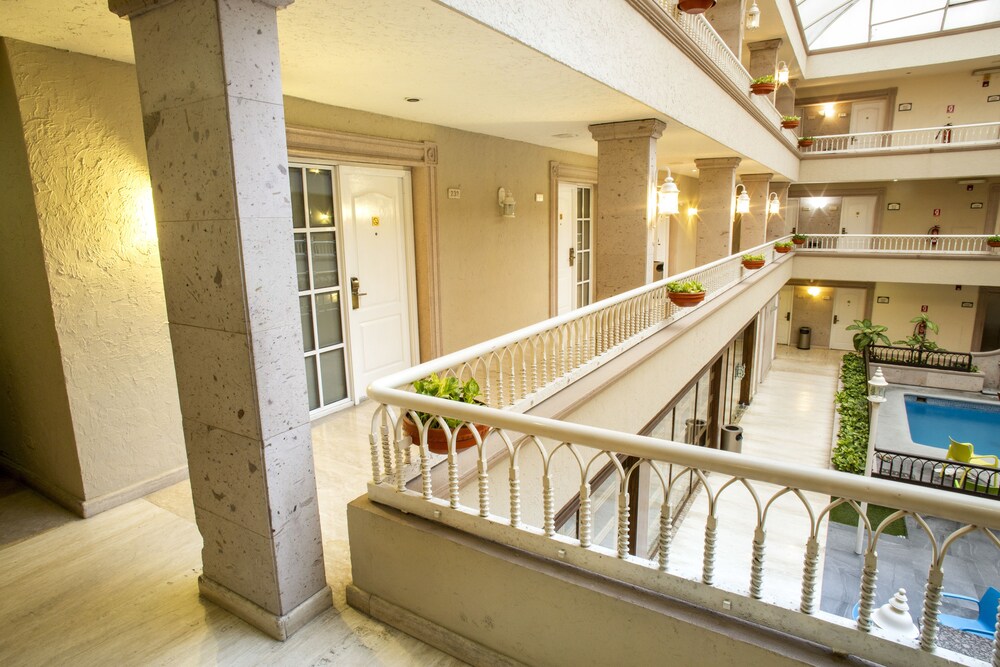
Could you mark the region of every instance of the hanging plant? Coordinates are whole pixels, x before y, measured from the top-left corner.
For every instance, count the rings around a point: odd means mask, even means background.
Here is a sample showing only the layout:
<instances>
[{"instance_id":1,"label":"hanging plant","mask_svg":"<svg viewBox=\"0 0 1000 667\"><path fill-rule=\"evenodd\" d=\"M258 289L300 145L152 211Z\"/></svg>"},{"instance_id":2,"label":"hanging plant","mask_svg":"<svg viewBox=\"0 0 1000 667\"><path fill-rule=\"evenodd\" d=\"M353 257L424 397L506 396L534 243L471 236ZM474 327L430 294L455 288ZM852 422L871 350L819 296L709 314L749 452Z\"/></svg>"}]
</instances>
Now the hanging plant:
<instances>
[{"instance_id":1,"label":"hanging plant","mask_svg":"<svg viewBox=\"0 0 1000 667\"><path fill-rule=\"evenodd\" d=\"M710 9L716 5L716 0L679 0L678 5L678 9L684 13L693 14L700 14Z\"/></svg>"},{"instance_id":2,"label":"hanging plant","mask_svg":"<svg viewBox=\"0 0 1000 667\"><path fill-rule=\"evenodd\" d=\"M756 95L766 95L774 92L777 86L774 75L769 74L754 79L751 84L751 92Z\"/></svg>"}]
</instances>

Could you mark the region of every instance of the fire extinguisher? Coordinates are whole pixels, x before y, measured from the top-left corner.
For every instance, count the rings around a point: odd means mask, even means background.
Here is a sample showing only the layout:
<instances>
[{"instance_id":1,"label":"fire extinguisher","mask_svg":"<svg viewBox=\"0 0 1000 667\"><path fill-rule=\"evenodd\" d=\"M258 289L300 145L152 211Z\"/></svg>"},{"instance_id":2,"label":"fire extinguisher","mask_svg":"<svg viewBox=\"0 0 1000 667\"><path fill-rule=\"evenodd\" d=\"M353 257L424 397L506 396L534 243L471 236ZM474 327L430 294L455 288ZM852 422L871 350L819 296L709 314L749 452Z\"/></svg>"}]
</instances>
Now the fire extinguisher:
<instances>
[{"instance_id":1,"label":"fire extinguisher","mask_svg":"<svg viewBox=\"0 0 1000 667\"><path fill-rule=\"evenodd\" d=\"M935 237L940 234L940 225L933 225L928 231L928 235ZM937 243L937 238L933 238L929 241L933 249Z\"/></svg>"}]
</instances>

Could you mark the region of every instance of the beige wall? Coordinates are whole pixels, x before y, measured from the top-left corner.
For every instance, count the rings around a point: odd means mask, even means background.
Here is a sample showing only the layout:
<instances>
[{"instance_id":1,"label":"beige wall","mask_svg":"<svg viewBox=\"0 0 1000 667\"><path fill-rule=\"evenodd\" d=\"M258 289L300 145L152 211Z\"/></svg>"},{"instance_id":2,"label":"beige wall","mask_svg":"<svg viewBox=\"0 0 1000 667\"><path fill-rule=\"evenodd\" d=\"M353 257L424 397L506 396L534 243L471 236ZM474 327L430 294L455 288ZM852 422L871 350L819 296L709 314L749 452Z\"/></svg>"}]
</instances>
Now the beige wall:
<instances>
[{"instance_id":1,"label":"beige wall","mask_svg":"<svg viewBox=\"0 0 1000 667\"><path fill-rule=\"evenodd\" d=\"M31 478L35 484L45 485L50 494L82 499L84 492L62 366L32 189L32 184L26 149L22 137L22 125L5 45L0 39L0 199L3 203L4 242L0 244L0 311L0 384L4 389L0 394L0 463Z\"/></svg>"},{"instance_id":2,"label":"beige wall","mask_svg":"<svg viewBox=\"0 0 1000 667\"><path fill-rule=\"evenodd\" d=\"M185 458L164 301L136 81L132 66L14 41L7 41L15 90L23 127L39 233L63 371L82 476L82 501L100 503L125 490L184 475Z\"/></svg>"},{"instance_id":3,"label":"beige wall","mask_svg":"<svg viewBox=\"0 0 1000 667\"><path fill-rule=\"evenodd\" d=\"M691 218L686 214L689 207L697 208L699 199L699 182L696 178L674 174L674 178L680 191L679 200L679 215L672 217L669 234L668 263L668 275L685 272L695 267L696 262L697 228L698 220L697 216ZM666 175L662 172L659 176L660 183Z\"/></svg>"},{"instance_id":4,"label":"beige wall","mask_svg":"<svg viewBox=\"0 0 1000 667\"><path fill-rule=\"evenodd\" d=\"M972 184L972 191L967 190L968 184L962 184L953 179L918 180L914 181L881 181L861 183L839 183L834 186L812 184L792 186L789 196L799 198L849 194L853 191L870 191L880 189L885 191L881 214L881 228L875 232L889 234L925 234L933 225L940 225L940 234L982 234L992 226L986 221L989 210L989 189L992 184L1000 183L1000 178L985 178L986 183ZM839 210L832 212L828 209L805 212L800 209L799 228L807 233L836 233L840 228L840 202L836 201ZM887 211L888 203L900 203L899 211ZM981 202L984 207L976 209L970 208L973 202ZM933 216L934 209L941 209L940 217Z\"/></svg>"},{"instance_id":5,"label":"beige wall","mask_svg":"<svg viewBox=\"0 0 1000 667\"><path fill-rule=\"evenodd\" d=\"M873 306L872 322L889 327L887 334L892 342L912 335L914 325L909 321L921 313L920 306L927 305L929 318L940 326L940 334L930 333L929 338L947 350L959 352L970 352L979 291L977 287L963 286L962 290L956 290L954 285L927 285L878 282L875 289L876 302ZM889 297L890 302L886 304L877 304L877 297ZM961 308L961 302L973 302L974 308Z\"/></svg>"},{"instance_id":6,"label":"beige wall","mask_svg":"<svg viewBox=\"0 0 1000 667\"><path fill-rule=\"evenodd\" d=\"M400 139L433 141L439 145L439 163L437 172L439 223L439 251L444 352L452 351L548 318L549 161L595 168L597 158L439 126L324 105L295 98L285 98L286 120L289 124ZM497 189L501 186L512 190L517 201L517 218L502 219L497 204ZM447 198L448 188L461 188L461 198L457 200ZM542 193L546 201L535 202L535 193Z\"/></svg>"},{"instance_id":7,"label":"beige wall","mask_svg":"<svg viewBox=\"0 0 1000 667\"><path fill-rule=\"evenodd\" d=\"M987 96L998 94L1000 87L995 78L987 88L982 87L983 76L972 77L968 71L963 73L925 76L908 76L876 81L861 81L844 85L820 87L801 88L796 91L797 98L832 97L838 95L850 97L848 93L897 88L896 105L907 103L912 104L912 110L904 112L895 111L893 126L895 130L941 126L947 123L964 124L1000 121L1000 103L987 103ZM840 127L846 119L837 119L835 114L833 120L824 121L817 133L828 134L838 133L829 130ZM851 111L848 103L840 105L837 111ZM952 104L956 106L953 113L947 113L947 106Z\"/></svg>"},{"instance_id":8,"label":"beige wall","mask_svg":"<svg viewBox=\"0 0 1000 667\"><path fill-rule=\"evenodd\" d=\"M832 323L834 289L827 287L816 287L820 292L815 296L808 293L806 286L795 286L792 312L791 335L790 344L797 344L800 327L806 326L811 328L811 347L828 347L830 342L830 335Z\"/></svg>"}]
</instances>

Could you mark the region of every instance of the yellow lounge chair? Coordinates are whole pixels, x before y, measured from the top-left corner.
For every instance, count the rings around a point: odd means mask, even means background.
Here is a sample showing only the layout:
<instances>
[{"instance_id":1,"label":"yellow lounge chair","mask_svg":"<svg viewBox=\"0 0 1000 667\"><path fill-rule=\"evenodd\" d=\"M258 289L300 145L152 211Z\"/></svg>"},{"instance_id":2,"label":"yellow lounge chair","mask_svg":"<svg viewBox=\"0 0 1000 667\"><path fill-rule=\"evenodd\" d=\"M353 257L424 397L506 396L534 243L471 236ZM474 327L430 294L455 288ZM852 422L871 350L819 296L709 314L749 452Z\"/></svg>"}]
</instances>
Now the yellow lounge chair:
<instances>
[{"instance_id":1,"label":"yellow lounge chair","mask_svg":"<svg viewBox=\"0 0 1000 667\"><path fill-rule=\"evenodd\" d=\"M995 468L1000 468L1000 458L994 455L975 455L973 444L958 442L949 436L950 444L946 456L947 460L984 467ZM1000 473L988 473L986 481L979 481L985 476L982 471L973 471L974 479L969 479L970 468L962 468L956 471L954 482L955 488L984 492L994 495L1000 494Z\"/></svg>"}]
</instances>

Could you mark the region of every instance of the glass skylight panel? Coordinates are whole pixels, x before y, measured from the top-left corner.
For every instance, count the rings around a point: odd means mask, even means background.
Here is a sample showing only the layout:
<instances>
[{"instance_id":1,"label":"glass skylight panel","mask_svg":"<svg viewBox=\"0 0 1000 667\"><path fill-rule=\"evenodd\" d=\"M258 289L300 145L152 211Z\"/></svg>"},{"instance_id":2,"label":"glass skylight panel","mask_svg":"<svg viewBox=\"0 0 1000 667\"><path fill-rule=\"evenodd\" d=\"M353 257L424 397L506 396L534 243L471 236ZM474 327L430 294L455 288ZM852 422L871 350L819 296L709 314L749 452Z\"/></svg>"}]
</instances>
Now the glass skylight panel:
<instances>
[{"instance_id":1,"label":"glass skylight panel","mask_svg":"<svg viewBox=\"0 0 1000 667\"><path fill-rule=\"evenodd\" d=\"M962 4L952 3L947 12L945 19L944 29L948 30L962 28L996 22L1000 22L1000 0L979 0Z\"/></svg>"},{"instance_id":2,"label":"glass skylight panel","mask_svg":"<svg viewBox=\"0 0 1000 667\"><path fill-rule=\"evenodd\" d=\"M817 50L929 35L941 31L983 26L1000 22L1000 0L796 0L796 8L807 43L812 50Z\"/></svg>"}]
</instances>

